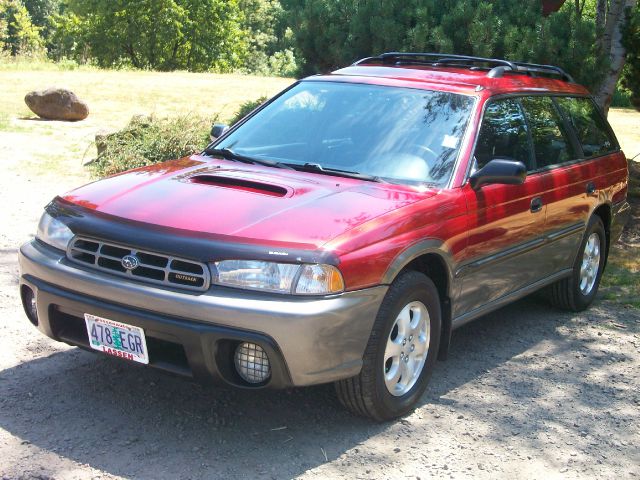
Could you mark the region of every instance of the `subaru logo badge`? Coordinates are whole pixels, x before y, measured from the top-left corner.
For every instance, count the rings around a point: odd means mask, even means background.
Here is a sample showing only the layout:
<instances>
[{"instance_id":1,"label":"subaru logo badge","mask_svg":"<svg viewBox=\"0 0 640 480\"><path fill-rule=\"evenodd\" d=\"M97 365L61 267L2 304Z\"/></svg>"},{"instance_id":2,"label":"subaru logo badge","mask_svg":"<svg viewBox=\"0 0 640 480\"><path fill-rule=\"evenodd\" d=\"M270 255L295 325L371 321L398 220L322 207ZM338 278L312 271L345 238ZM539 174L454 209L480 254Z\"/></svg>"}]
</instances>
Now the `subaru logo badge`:
<instances>
[{"instance_id":1,"label":"subaru logo badge","mask_svg":"<svg viewBox=\"0 0 640 480\"><path fill-rule=\"evenodd\" d=\"M133 270L139 266L139 259L134 255L127 255L122 258L121 263L124 268L129 271Z\"/></svg>"}]
</instances>

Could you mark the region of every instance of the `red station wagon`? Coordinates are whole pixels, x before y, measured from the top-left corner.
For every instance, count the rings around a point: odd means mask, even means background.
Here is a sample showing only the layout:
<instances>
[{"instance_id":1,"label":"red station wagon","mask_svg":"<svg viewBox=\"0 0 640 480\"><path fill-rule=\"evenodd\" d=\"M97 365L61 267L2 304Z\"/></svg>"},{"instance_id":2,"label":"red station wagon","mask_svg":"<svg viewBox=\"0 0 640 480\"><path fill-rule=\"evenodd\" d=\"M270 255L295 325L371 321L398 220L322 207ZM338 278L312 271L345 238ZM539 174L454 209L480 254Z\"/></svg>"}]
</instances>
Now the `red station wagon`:
<instances>
[{"instance_id":1,"label":"red station wagon","mask_svg":"<svg viewBox=\"0 0 640 480\"><path fill-rule=\"evenodd\" d=\"M446 358L452 330L545 286L552 303L575 312L587 308L594 299L611 244L618 239L627 216L627 163L611 129L586 90L558 67L444 54L389 53L359 61L343 70L298 81L231 128L214 127L215 141L202 154L134 170L97 181L54 199L43 214L36 238L20 247L20 291L27 317L42 333L56 340L200 380L216 380L244 388L303 386L335 382L338 397L349 410L381 421L408 413L424 391L437 359Z\"/></svg>"}]
</instances>

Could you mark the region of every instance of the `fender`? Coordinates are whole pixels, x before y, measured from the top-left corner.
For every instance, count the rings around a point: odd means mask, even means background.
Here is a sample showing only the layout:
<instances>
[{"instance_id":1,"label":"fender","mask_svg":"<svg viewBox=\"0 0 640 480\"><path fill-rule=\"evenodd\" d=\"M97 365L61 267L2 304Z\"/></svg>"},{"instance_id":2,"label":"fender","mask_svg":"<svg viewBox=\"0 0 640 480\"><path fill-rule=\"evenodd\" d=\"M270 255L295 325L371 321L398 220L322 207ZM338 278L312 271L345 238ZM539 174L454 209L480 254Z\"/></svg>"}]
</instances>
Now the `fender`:
<instances>
[{"instance_id":1,"label":"fender","mask_svg":"<svg viewBox=\"0 0 640 480\"><path fill-rule=\"evenodd\" d=\"M441 321L442 319L440 344L438 355L438 360L446 360L451 340L452 326L452 317L451 300L457 293L457 285L454 285L454 278L453 274L455 267L452 254L441 240L435 239L424 239L413 244L396 256L389 266L382 279L382 283L387 284L392 283L399 273L414 260L424 255L431 254L438 256L443 262L445 267L446 281L445 295L441 299Z\"/></svg>"},{"instance_id":2,"label":"fender","mask_svg":"<svg viewBox=\"0 0 640 480\"><path fill-rule=\"evenodd\" d=\"M434 254L441 258L445 264L447 276L447 284L446 295L451 298L456 293L453 287L455 266L452 255L442 240L432 238L418 241L399 253L390 264L382 278L381 284L390 284L405 267L418 257L428 254Z\"/></svg>"}]
</instances>

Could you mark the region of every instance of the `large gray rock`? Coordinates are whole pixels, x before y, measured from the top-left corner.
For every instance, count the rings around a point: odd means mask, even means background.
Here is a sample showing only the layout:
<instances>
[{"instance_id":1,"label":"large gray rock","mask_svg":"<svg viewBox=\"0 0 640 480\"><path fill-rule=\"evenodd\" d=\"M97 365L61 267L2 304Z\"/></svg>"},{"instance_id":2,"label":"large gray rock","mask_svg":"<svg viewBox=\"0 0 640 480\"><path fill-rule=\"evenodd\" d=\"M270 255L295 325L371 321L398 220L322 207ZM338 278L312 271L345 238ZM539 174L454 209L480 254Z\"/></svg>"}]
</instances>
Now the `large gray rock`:
<instances>
[{"instance_id":1,"label":"large gray rock","mask_svg":"<svg viewBox=\"0 0 640 480\"><path fill-rule=\"evenodd\" d=\"M32 112L42 118L52 120L76 121L85 119L89 115L89 110L87 104L79 99L74 93L68 90L60 88L50 88L45 90L29 92L25 97L25 102Z\"/></svg>"}]
</instances>

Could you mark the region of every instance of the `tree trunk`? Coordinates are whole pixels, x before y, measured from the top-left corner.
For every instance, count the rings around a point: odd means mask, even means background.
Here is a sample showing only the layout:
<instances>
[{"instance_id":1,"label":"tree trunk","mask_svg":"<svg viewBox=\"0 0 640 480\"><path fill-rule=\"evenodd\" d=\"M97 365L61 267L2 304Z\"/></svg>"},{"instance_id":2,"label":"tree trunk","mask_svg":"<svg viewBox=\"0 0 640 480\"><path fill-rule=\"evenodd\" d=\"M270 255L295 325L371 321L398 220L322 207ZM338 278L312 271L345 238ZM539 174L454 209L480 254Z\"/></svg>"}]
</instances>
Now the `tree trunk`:
<instances>
[{"instance_id":1,"label":"tree trunk","mask_svg":"<svg viewBox=\"0 0 640 480\"><path fill-rule=\"evenodd\" d=\"M621 24L624 20L624 9L628 0L611 0L607 13L602 36L602 48L604 53L607 54L611 51L613 43L615 42L616 36L619 36Z\"/></svg>"},{"instance_id":2,"label":"tree trunk","mask_svg":"<svg viewBox=\"0 0 640 480\"><path fill-rule=\"evenodd\" d=\"M141 65L135 53L135 51L132 44L131 45L130 43L125 45L125 50L130 58L134 67L137 68L141 68Z\"/></svg>"},{"instance_id":3,"label":"tree trunk","mask_svg":"<svg viewBox=\"0 0 640 480\"><path fill-rule=\"evenodd\" d=\"M606 115L608 111L617 83L625 63L626 51L625 47L621 43L624 27L627 20L627 9L635 7L637 0L612 0L608 10L600 44L602 49L601 52L609 58L610 62L610 69L604 80L597 90L594 94L596 102Z\"/></svg>"},{"instance_id":4,"label":"tree trunk","mask_svg":"<svg viewBox=\"0 0 640 480\"><path fill-rule=\"evenodd\" d=\"M596 28L599 36L604 30L604 26L606 18L606 15L608 0L597 0L596 11Z\"/></svg>"}]
</instances>

